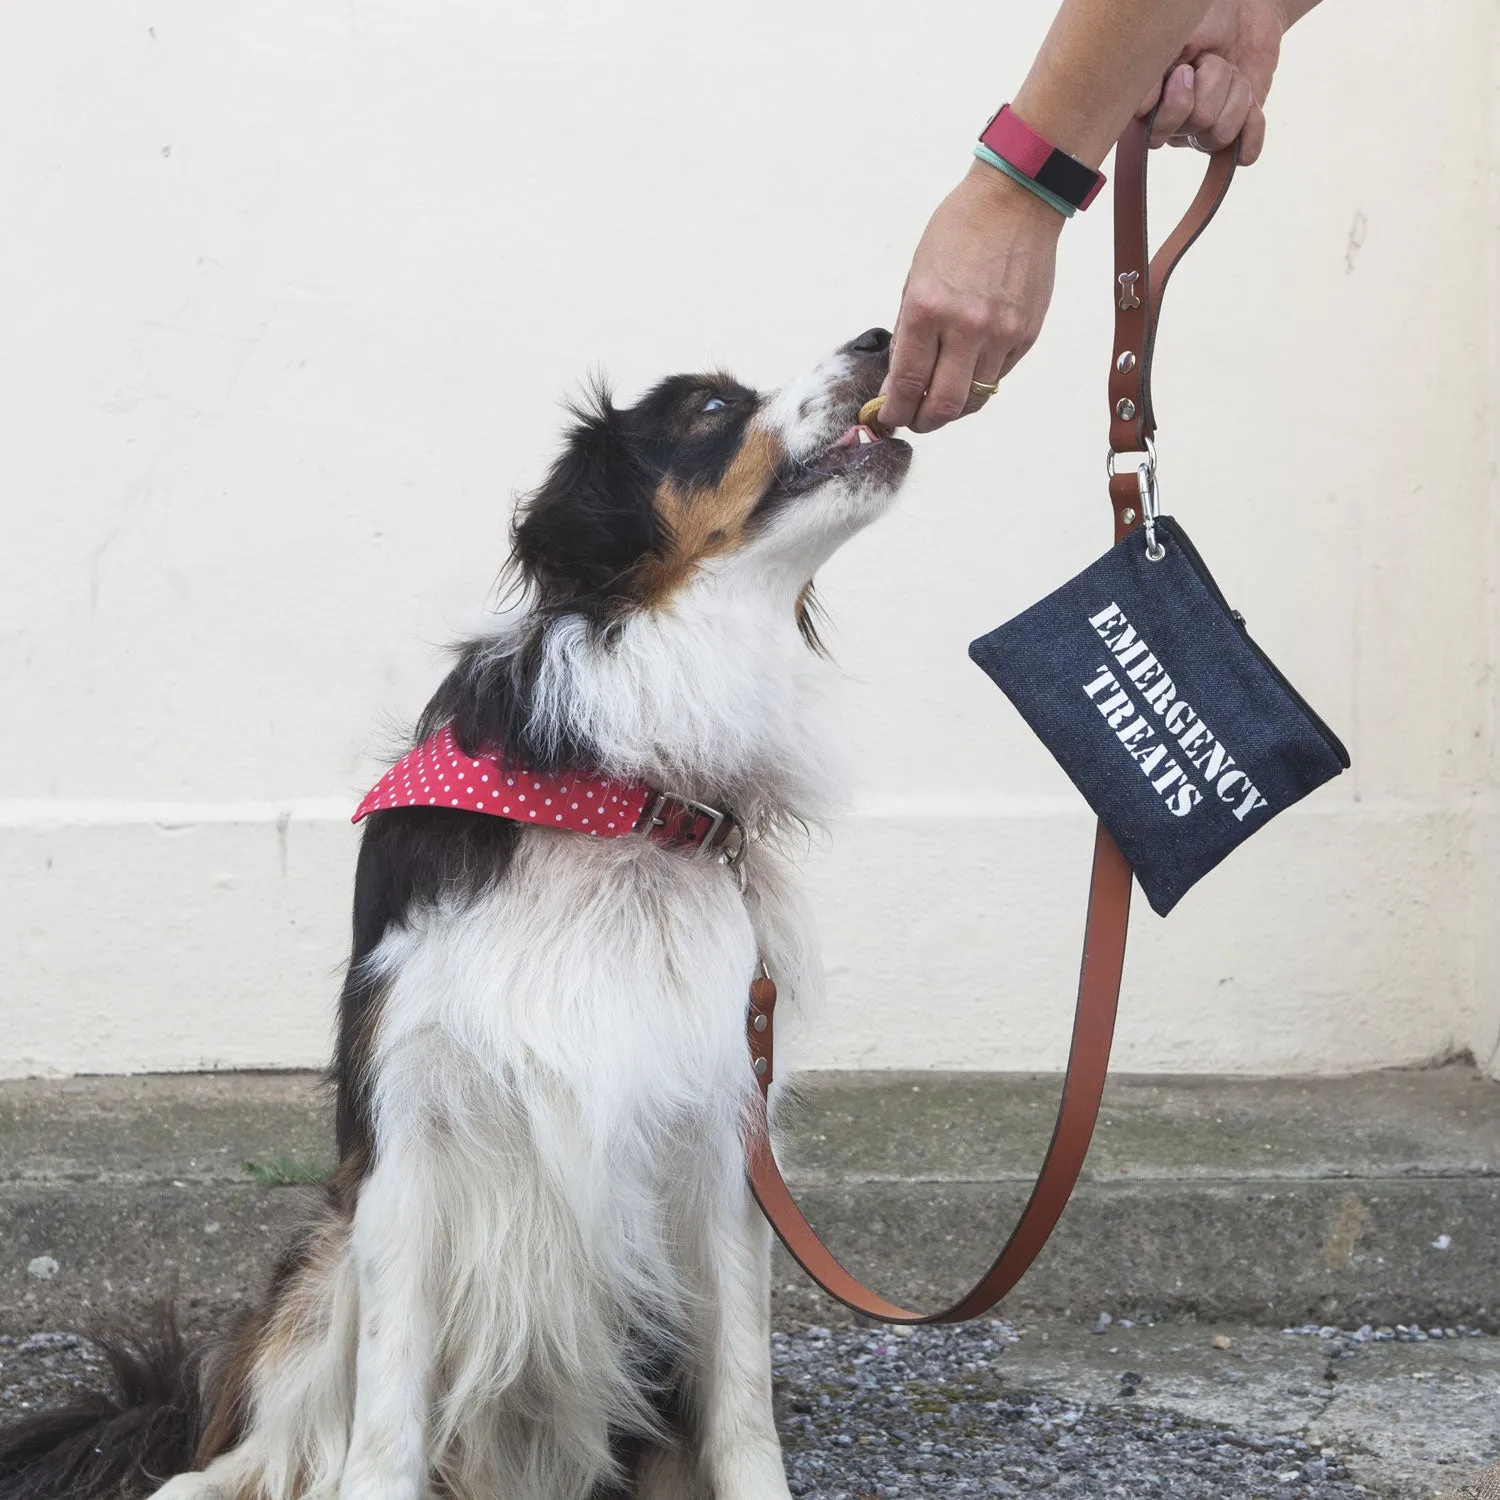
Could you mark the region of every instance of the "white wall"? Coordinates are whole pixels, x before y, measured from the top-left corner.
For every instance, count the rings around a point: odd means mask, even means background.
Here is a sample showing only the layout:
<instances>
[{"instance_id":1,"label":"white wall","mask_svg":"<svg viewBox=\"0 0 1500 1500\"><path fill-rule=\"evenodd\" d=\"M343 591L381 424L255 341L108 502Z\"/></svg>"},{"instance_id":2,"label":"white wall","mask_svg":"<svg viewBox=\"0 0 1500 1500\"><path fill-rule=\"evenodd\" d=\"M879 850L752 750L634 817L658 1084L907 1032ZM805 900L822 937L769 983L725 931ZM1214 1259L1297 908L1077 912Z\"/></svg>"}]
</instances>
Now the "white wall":
<instances>
[{"instance_id":1,"label":"white wall","mask_svg":"<svg viewBox=\"0 0 1500 1500\"><path fill-rule=\"evenodd\" d=\"M1488 359L1494 400L1489 408L1490 476L1487 537L1489 653L1487 675L1487 714L1484 731L1488 757L1477 802L1474 839L1475 861L1472 922L1477 936L1474 981L1478 1014L1473 1050L1479 1063L1500 1079L1500 923L1495 916L1500 910L1500 673L1494 669L1500 661L1500 510L1500 253L1489 256ZM1493 45L1489 126L1491 149L1488 189L1489 220L1495 246L1500 246L1500 30Z\"/></svg>"},{"instance_id":2,"label":"white wall","mask_svg":"<svg viewBox=\"0 0 1500 1500\"><path fill-rule=\"evenodd\" d=\"M1047 23L1049 0L965 0L914 15L897 3L508 7L443 0L232 4L55 2L9 10L0 55L1 492L6 538L0 561L0 1019L0 1073L315 1064L324 1055L356 842L346 812L380 769L390 721L415 713L441 671L436 646L473 618L501 561L510 496L536 479L555 441L559 398L600 365L628 392L662 372L717 362L771 384L870 323L890 321L913 242L988 112L1014 88ZM1117 1056L1124 1068L1324 1071L1491 1050L1500 1031L1495 793L1496 18L1492 0L1444 0L1441 26L1396 0L1329 1L1288 42L1265 163L1246 174L1172 288L1157 375L1165 490L1257 635L1352 746L1355 770L1273 825L1160 922L1139 902ZM1059 1060L1071 1011L1090 832L1069 785L965 654L966 643L1087 563L1109 540L1102 471L1110 275L1106 206L1069 225L1045 341L982 416L924 443L900 512L837 558L825 580L863 773L861 812L813 862L836 995L816 1063L1041 1068ZM1171 152L1163 197L1183 201L1194 160Z\"/></svg>"}]
</instances>

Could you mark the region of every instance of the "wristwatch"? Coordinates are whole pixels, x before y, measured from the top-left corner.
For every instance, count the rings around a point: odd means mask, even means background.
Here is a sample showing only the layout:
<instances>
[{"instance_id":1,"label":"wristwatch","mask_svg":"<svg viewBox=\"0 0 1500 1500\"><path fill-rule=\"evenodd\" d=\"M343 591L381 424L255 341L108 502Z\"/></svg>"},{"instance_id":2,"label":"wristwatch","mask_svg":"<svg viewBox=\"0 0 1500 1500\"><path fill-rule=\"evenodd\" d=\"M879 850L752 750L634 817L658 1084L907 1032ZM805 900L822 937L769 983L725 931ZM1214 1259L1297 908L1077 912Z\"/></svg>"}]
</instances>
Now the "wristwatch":
<instances>
[{"instance_id":1,"label":"wristwatch","mask_svg":"<svg viewBox=\"0 0 1500 1500\"><path fill-rule=\"evenodd\" d=\"M1033 129L1007 103L993 116L979 136L979 143L1019 176L1075 209L1086 209L1105 184L1105 176L1057 147Z\"/></svg>"}]
</instances>

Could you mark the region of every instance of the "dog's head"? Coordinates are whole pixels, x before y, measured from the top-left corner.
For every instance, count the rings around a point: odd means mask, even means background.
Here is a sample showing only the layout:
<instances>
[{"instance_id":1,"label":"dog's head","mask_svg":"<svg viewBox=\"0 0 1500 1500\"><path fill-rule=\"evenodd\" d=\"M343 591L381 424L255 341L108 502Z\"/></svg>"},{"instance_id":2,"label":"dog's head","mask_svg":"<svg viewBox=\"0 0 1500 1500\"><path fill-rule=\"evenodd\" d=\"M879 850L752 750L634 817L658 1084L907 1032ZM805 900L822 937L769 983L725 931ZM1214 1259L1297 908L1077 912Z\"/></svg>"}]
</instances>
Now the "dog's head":
<instances>
[{"instance_id":1,"label":"dog's head","mask_svg":"<svg viewBox=\"0 0 1500 1500\"><path fill-rule=\"evenodd\" d=\"M677 375L662 381L632 407L617 408L603 392L582 409L546 481L518 510L514 533L515 560L542 610L578 612L603 625L635 611L662 609L704 573L741 574L798 600L818 567L844 540L885 511L907 472L911 447L877 427L858 425L857 412L879 390L888 365L890 333L871 328L781 390L762 394L723 374Z\"/></svg>"}]
</instances>

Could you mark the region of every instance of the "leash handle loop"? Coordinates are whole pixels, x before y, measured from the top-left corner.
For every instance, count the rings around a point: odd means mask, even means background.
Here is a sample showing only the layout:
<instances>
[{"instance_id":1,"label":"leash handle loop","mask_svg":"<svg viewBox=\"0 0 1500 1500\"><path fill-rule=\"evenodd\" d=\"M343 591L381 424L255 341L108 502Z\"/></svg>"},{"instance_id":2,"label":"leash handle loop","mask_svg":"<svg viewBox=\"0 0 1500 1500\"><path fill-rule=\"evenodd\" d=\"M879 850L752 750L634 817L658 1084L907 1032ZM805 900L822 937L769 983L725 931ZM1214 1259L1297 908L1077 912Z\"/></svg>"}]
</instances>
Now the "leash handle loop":
<instances>
[{"instance_id":1,"label":"leash handle loop","mask_svg":"<svg viewBox=\"0 0 1500 1500\"><path fill-rule=\"evenodd\" d=\"M1137 478L1129 469L1115 473L1115 455L1146 452L1154 481L1156 419L1152 401L1151 376L1163 295L1173 271L1216 214L1226 195L1239 160L1239 140L1209 158L1204 178L1189 208L1154 256L1149 256L1147 179L1150 135L1156 111L1146 120L1132 120L1117 146L1114 171L1115 337L1108 383L1110 476L1109 485L1117 542L1143 521Z\"/></svg>"},{"instance_id":2,"label":"leash handle loop","mask_svg":"<svg viewBox=\"0 0 1500 1500\"><path fill-rule=\"evenodd\" d=\"M1125 953L1133 873L1102 823L1097 830L1074 1025L1058 1116L1044 1162L1025 1209L993 1264L969 1292L943 1311L924 1314L900 1306L867 1288L836 1259L798 1207L776 1163L768 1127L767 1095L774 1076L775 983L763 976L751 985L746 1034L761 1105L746 1130L747 1169L752 1193L788 1252L821 1289L856 1312L881 1322L910 1325L956 1323L983 1316L1018 1283L1048 1240L1062 1214L1083 1167L1105 1086ZM1117 146L1115 166L1116 338L1110 385L1111 496L1117 540L1143 522L1142 485L1135 471L1113 472L1113 453L1148 452L1155 429L1148 382L1162 294L1172 271L1222 203L1237 160L1238 144L1212 157L1203 184L1185 216L1149 264L1146 258L1146 164L1151 121L1133 121Z\"/></svg>"}]
</instances>

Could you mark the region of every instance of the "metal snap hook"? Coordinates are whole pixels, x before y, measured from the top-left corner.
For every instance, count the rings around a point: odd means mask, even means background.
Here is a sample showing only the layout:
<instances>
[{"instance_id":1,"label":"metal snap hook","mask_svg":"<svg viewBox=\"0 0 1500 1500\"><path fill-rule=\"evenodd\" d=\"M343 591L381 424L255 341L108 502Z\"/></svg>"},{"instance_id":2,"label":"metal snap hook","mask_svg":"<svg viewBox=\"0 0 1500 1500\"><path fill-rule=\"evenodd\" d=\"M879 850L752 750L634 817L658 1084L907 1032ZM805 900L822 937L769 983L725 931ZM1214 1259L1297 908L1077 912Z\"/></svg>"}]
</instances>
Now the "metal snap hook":
<instances>
[{"instance_id":1,"label":"metal snap hook","mask_svg":"<svg viewBox=\"0 0 1500 1500\"><path fill-rule=\"evenodd\" d=\"M1137 471L1138 492L1141 500L1142 524L1147 543L1146 554L1148 561L1159 562L1166 556L1166 550L1157 537L1155 524L1160 515L1160 493L1153 452L1151 464L1140 467Z\"/></svg>"}]
</instances>

